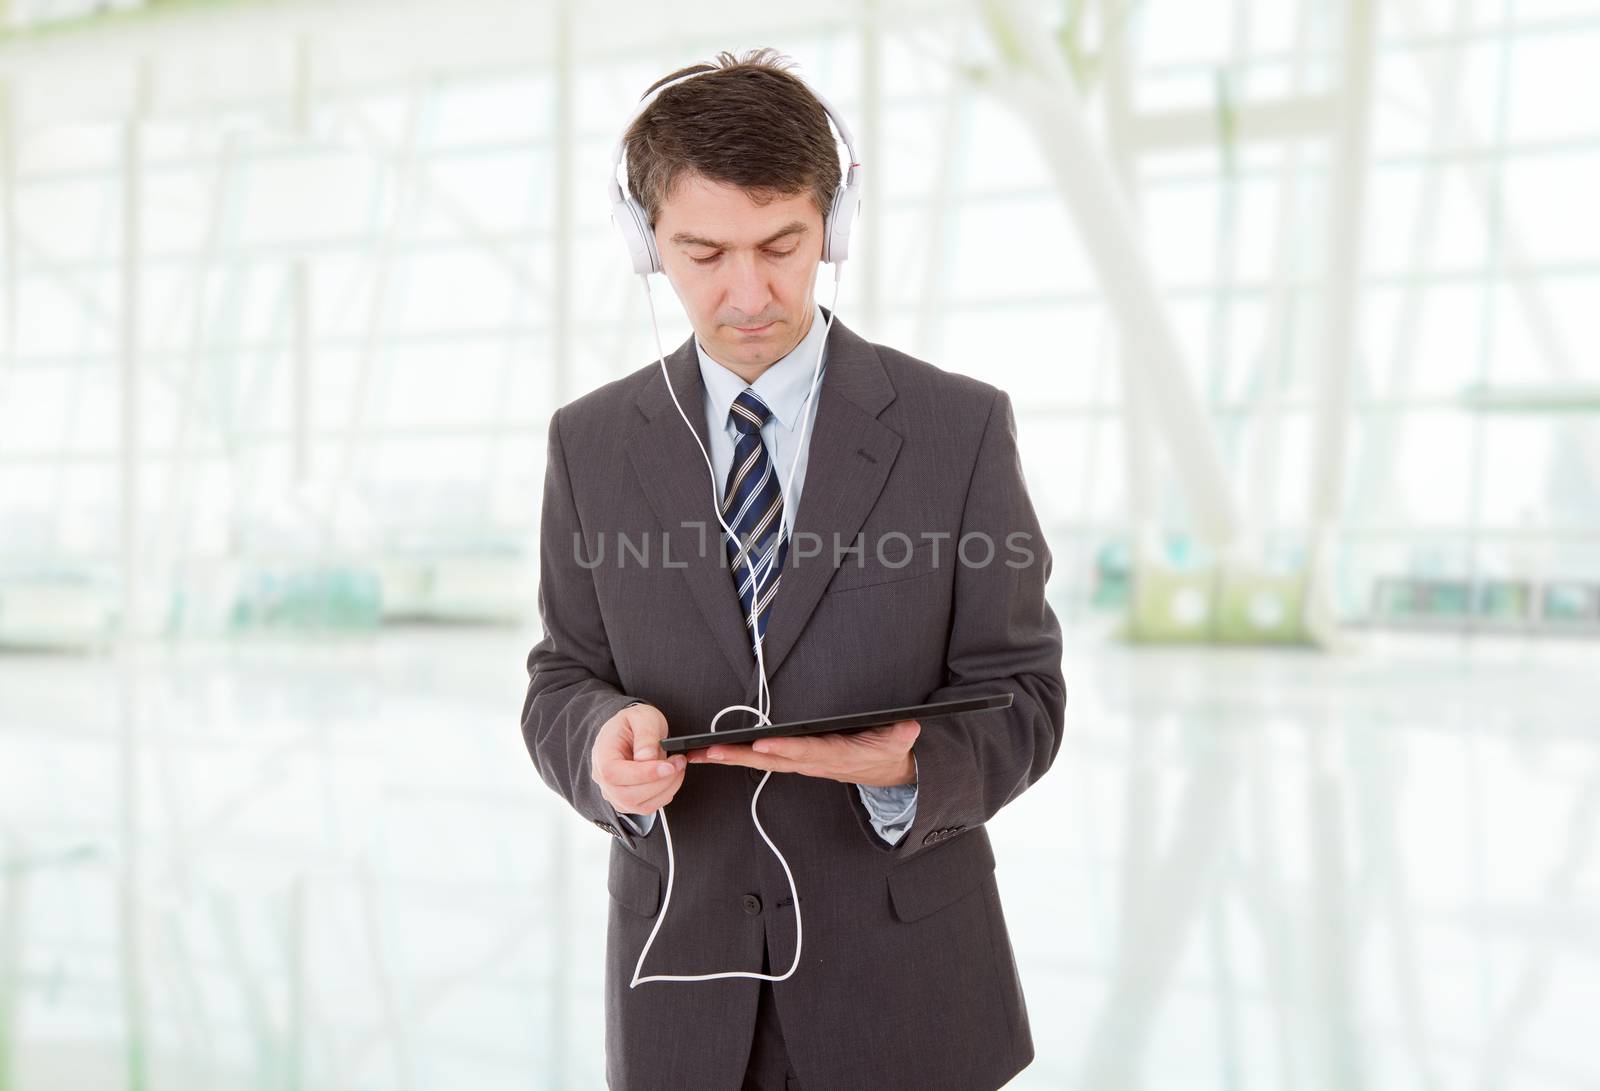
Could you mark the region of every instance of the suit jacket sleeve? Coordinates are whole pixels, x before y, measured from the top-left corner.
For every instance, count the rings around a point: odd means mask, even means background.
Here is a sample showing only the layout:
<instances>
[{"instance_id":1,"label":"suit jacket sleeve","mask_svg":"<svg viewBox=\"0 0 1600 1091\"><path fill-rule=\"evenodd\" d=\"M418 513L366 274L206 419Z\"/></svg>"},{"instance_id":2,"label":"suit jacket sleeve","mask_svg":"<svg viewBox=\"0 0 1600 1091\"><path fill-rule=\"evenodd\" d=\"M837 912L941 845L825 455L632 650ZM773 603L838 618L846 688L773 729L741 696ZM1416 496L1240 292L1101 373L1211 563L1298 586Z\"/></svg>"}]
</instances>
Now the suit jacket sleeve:
<instances>
[{"instance_id":1,"label":"suit jacket sleeve","mask_svg":"<svg viewBox=\"0 0 1600 1091\"><path fill-rule=\"evenodd\" d=\"M926 697L932 701L1010 692L1014 700L1009 708L941 717L925 723L914 747L918 771L917 805L913 822L893 851L905 857L986 821L1046 772L1057 754L1063 737L1065 701L1061 630L1044 594L1052 560L1024 482L1010 398L1001 390L993 400L968 487L957 546L970 535L967 565L953 549L954 599L946 659L946 684ZM981 534L994 544L993 560L979 565L986 552Z\"/></svg>"},{"instance_id":2,"label":"suit jacket sleeve","mask_svg":"<svg viewBox=\"0 0 1600 1091\"><path fill-rule=\"evenodd\" d=\"M539 607L545 635L530 651L527 662L529 681L520 721L525 744L542 779L586 818L632 845L634 835L591 778L590 753L600 728L618 711L637 700L622 693L598 603L592 572L579 564L582 531L563 448L559 410L551 417L541 520Z\"/></svg>"}]
</instances>

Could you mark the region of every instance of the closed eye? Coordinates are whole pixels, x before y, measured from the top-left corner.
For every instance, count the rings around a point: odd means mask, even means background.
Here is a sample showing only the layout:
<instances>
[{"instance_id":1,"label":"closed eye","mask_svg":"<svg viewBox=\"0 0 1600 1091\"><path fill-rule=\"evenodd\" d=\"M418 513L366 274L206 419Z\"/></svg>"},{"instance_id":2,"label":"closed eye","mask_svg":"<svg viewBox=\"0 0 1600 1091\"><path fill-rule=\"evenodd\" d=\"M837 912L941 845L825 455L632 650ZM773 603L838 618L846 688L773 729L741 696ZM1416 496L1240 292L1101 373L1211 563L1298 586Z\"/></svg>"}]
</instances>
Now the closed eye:
<instances>
[{"instance_id":1,"label":"closed eye","mask_svg":"<svg viewBox=\"0 0 1600 1091\"><path fill-rule=\"evenodd\" d=\"M791 256L798 250L798 246L782 251L769 250L765 253L770 257L777 259L782 259ZM722 255L718 253L703 258L690 256L690 260L699 265L707 265L717 260Z\"/></svg>"}]
</instances>

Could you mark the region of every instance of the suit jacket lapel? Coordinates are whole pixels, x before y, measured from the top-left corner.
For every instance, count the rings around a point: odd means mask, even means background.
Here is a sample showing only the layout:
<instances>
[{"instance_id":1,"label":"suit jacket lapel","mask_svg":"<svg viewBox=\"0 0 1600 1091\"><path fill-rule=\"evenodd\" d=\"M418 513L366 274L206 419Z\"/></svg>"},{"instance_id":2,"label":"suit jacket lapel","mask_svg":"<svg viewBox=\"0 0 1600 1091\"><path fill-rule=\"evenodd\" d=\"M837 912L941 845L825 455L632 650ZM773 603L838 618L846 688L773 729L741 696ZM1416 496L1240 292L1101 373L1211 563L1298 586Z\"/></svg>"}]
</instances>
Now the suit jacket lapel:
<instances>
[{"instance_id":1,"label":"suit jacket lapel","mask_svg":"<svg viewBox=\"0 0 1600 1091\"><path fill-rule=\"evenodd\" d=\"M876 418L894 400L894 390L873 346L835 319L829 335L826 365L808 449L807 467L787 563L769 613L763 648L768 680L774 678L803 631L836 568L835 543L848 548L879 497L902 443L901 436ZM751 672L750 692L753 696L758 672Z\"/></svg>"},{"instance_id":2,"label":"suit jacket lapel","mask_svg":"<svg viewBox=\"0 0 1600 1091\"><path fill-rule=\"evenodd\" d=\"M698 607L736 677L745 678L754 659L736 590L729 573L705 458L686 429L658 367L635 401L648 420L626 443L628 455L667 541L673 566L680 566ZM675 394L707 454L710 450L705 417L705 391L692 336L665 360Z\"/></svg>"},{"instance_id":3,"label":"suit jacket lapel","mask_svg":"<svg viewBox=\"0 0 1600 1091\"><path fill-rule=\"evenodd\" d=\"M807 469L788 560L769 613L763 648L769 680L774 677L807 623L836 568L834 545L850 546L884 486L901 444L901 437L876 418L894 399L894 391L873 346L835 319L828 336L826 365L808 448ZM737 676L746 679L752 704L758 673L737 593L727 566L705 461L683 424L658 367L635 401L648 422L627 441L627 452L669 544L673 565L678 565L717 644ZM674 391L700 442L709 450L704 407L705 391L692 335L665 360Z\"/></svg>"}]
</instances>

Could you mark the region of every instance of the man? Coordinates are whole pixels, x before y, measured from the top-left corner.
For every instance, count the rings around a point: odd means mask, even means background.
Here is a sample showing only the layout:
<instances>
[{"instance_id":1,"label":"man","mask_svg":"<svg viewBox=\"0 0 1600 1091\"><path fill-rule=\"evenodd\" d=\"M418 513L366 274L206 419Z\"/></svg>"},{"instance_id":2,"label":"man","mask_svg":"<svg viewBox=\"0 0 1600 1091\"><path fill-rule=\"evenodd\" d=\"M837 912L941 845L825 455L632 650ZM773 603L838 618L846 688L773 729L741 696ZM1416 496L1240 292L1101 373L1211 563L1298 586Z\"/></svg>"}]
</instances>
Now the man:
<instances>
[{"instance_id":1,"label":"man","mask_svg":"<svg viewBox=\"0 0 1600 1091\"><path fill-rule=\"evenodd\" d=\"M552 416L542 521L540 607L546 635L529 653L523 736L543 780L611 837L605 989L608 1081L613 1088L995 1089L1032 1061L1033 1044L983 823L1049 769L1061 742L1065 702L1059 625L1043 594L1052 561L1022 479L1010 400L1003 391L861 338L833 316L813 300L823 226L841 175L825 110L768 50L738 60L724 52L707 71L663 90L627 131L628 187L647 213L664 272L688 314L695 334L665 359L670 391L658 361L577 399ZM664 760L663 737L704 732L723 707L756 703L759 680L753 642L759 625L774 721L1008 692L1012 706L847 734L714 746ZM729 522L771 503L759 546L785 543L768 582L733 564L713 506L721 496ZM794 975L775 983L746 978L629 984L662 904L669 858L659 813L667 804L676 878L642 975L744 970L777 976L802 951ZM775 770L758 803L762 825L787 862L800 898L801 943L788 877L751 822L751 796L765 770ZM806 404L818 349L824 350L821 386ZM743 726L753 718L736 711L717 726Z\"/></svg>"}]
</instances>

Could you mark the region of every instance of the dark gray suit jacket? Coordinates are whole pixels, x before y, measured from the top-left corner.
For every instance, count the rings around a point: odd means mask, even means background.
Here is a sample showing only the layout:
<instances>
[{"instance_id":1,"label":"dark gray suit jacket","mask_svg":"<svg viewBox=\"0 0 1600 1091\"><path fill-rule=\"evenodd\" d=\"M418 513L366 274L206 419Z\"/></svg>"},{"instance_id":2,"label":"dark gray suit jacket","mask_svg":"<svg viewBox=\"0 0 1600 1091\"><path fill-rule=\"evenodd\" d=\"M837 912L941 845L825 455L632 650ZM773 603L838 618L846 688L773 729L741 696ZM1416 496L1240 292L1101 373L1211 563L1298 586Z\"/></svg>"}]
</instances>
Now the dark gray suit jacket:
<instances>
[{"instance_id":1,"label":"dark gray suit jacket","mask_svg":"<svg viewBox=\"0 0 1600 1091\"><path fill-rule=\"evenodd\" d=\"M770 612L765 648L774 720L794 719L989 693L1013 693L1011 708L928 720L915 746L920 781L915 823L893 848L875 835L854 785L776 773L760 798L761 821L792 867L803 910L802 962L792 978L772 986L792 1063L805 1089L995 1089L1031 1061L1034 1045L994 877L995 858L983 823L1049 769L1062 741L1065 702L1059 624L1043 593L1052 562L1022 478L1010 400L1003 391L865 340L835 320L789 559ZM710 476L654 362L563 407L552 417L542 519L539 602L546 635L530 652L521 730L542 779L611 839L605 999L608 1080L614 1089L737 1089L745 1066L761 983L748 979L627 985L665 892L666 852L660 822L643 838L631 833L591 779L589 754L600 726L636 698L661 708L674 734L701 733L724 705L755 702L756 666L713 512ZM762 967L764 943L773 973L789 967L797 937L786 877L751 822L748 806L760 772L694 764L668 810L677 865L674 896L643 973L692 974ZM704 444L703 387L692 336L667 359L674 389ZM731 712L718 727L749 723L749 715Z\"/></svg>"}]
</instances>

